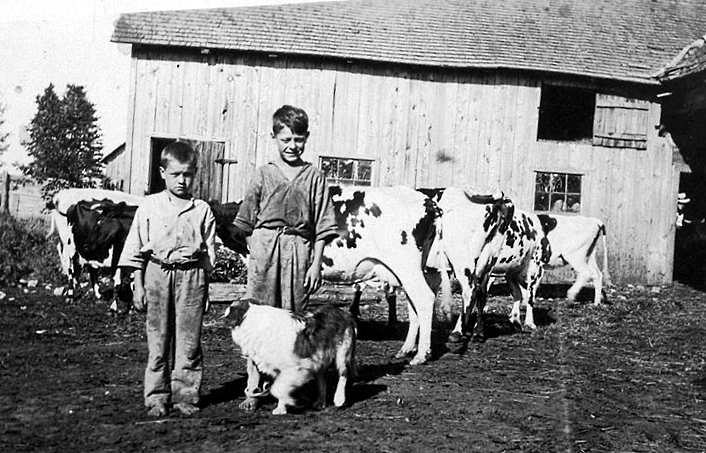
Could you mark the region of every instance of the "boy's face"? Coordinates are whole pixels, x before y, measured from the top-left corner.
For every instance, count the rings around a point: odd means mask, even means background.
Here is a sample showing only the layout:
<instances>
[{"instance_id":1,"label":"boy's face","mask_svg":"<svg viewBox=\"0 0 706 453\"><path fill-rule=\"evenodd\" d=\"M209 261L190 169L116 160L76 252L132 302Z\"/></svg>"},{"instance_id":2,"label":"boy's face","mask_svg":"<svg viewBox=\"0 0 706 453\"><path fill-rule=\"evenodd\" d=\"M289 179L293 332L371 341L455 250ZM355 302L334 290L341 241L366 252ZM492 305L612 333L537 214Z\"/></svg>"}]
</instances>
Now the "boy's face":
<instances>
[{"instance_id":1,"label":"boy's face","mask_svg":"<svg viewBox=\"0 0 706 453\"><path fill-rule=\"evenodd\" d=\"M165 182L166 188L170 193L180 198L190 198L191 194L191 187L194 181L196 166L192 163L182 163L172 159L168 159L168 164L166 168L160 166L160 174Z\"/></svg>"},{"instance_id":2,"label":"boy's face","mask_svg":"<svg viewBox=\"0 0 706 453\"><path fill-rule=\"evenodd\" d=\"M285 163L292 166L301 162L301 156L304 152L309 133L302 135L293 133L289 127L285 126L278 133L272 135L277 145L277 146L281 160Z\"/></svg>"}]
</instances>

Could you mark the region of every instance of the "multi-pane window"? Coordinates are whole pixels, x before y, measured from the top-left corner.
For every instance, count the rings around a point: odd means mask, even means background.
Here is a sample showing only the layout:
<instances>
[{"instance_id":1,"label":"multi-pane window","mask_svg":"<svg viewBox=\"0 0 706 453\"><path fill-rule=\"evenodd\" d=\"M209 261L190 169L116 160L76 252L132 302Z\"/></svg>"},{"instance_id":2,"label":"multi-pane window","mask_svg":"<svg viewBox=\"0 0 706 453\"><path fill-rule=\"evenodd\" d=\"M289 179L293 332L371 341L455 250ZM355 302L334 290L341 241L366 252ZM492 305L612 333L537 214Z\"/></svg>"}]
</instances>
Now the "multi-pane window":
<instances>
[{"instance_id":1,"label":"multi-pane window","mask_svg":"<svg viewBox=\"0 0 706 453\"><path fill-rule=\"evenodd\" d=\"M328 183L332 185L343 185L370 186L372 181L372 160L366 159L340 158L338 157L320 157L319 164L319 168L326 174Z\"/></svg>"},{"instance_id":2,"label":"multi-pane window","mask_svg":"<svg viewBox=\"0 0 706 453\"><path fill-rule=\"evenodd\" d=\"M581 195L581 182L582 176L578 174L561 173L553 172L536 172L535 183L535 196L534 211L555 212L580 213Z\"/></svg>"}]
</instances>

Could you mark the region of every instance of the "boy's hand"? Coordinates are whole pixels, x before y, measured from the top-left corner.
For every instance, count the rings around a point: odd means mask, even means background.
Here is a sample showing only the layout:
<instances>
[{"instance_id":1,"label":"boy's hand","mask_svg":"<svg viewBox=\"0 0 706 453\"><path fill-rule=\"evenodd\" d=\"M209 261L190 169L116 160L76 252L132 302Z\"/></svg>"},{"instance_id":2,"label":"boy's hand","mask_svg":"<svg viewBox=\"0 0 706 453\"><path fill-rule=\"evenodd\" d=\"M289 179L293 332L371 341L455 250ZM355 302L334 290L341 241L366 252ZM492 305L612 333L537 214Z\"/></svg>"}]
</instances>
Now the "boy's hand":
<instances>
[{"instance_id":1,"label":"boy's hand","mask_svg":"<svg viewBox=\"0 0 706 453\"><path fill-rule=\"evenodd\" d=\"M140 285L135 285L133 296L133 306L137 312L141 313L145 311L145 293L144 288Z\"/></svg>"},{"instance_id":2,"label":"boy's hand","mask_svg":"<svg viewBox=\"0 0 706 453\"><path fill-rule=\"evenodd\" d=\"M312 265L308 269L305 277L304 286L307 290L312 293L316 291L320 288L322 284L321 269L319 265Z\"/></svg>"}]
</instances>

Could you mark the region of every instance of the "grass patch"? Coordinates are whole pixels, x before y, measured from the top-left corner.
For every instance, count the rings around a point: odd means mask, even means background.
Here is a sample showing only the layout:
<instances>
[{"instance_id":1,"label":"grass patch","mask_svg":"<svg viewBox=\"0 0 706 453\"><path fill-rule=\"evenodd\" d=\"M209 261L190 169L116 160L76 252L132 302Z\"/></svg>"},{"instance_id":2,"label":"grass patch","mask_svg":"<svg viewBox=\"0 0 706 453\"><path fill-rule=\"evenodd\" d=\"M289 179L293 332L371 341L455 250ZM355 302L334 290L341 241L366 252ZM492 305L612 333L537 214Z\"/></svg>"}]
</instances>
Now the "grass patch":
<instances>
[{"instance_id":1,"label":"grass patch","mask_svg":"<svg viewBox=\"0 0 706 453\"><path fill-rule=\"evenodd\" d=\"M0 286L7 286L17 284L20 279L35 279L43 283L55 283L60 282L62 277L60 265L54 242L46 238L49 223L46 219L37 217L25 218L15 218L7 214L0 214Z\"/></svg>"}]
</instances>

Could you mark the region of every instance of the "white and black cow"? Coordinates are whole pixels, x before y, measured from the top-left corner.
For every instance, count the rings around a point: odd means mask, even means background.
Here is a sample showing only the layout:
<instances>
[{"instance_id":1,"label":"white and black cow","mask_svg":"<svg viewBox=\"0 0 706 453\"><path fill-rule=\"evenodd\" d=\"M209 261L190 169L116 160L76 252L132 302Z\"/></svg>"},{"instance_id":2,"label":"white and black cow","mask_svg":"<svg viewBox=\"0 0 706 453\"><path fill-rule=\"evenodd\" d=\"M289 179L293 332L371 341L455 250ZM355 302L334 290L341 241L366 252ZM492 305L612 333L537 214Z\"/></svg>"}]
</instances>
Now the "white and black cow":
<instances>
[{"instance_id":1,"label":"white and black cow","mask_svg":"<svg viewBox=\"0 0 706 453\"><path fill-rule=\"evenodd\" d=\"M327 281L348 284L353 284L366 281L374 281L391 291L401 287L406 291L409 308L409 329L406 339L397 356L402 357L417 352L410 364L424 363L431 354L431 331L435 297L440 281L440 273L435 269L427 269L427 257L436 234L436 224L439 212L435 204L429 197L408 187L398 186L394 187L366 188L332 187L331 193L339 231L339 237L330 242L324 250L322 275Z\"/></svg>"},{"instance_id":2,"label":"white and black cow","mask_svg":"<svg viewBox=\"0 0 706 453\"><path fill-rule=\"evenodd\" d=\"M434 203L425 195L410 188L400 186L381 188L351 188L331 187L330 192L338 225L339 236L329 243L324 250L322 264L322 277L330 283L352 284L372 281L386 289L388 296L401 286L406 291L409 304L409 329L406 340L396 356L404 357L416 352L411 364L425 363L431 353L431 325L434 308L435 293L439 280L439 272L435 270L424 271L428 250L434 238L438 211ZM237 204L232 203L223 205L211 204L217 223L217 233L225 245L237 251L245 246L243 237L236 229L227 225L237 211ZM419 346L415 343L419 334Z\"/></svg>"},{"instance_id":3,"label":"white and black cow","mask_svg":"<svg viewBox=\"0 0 706 453\"><path fill-rule=\"evenodd\" d=\"M74 189L59 191L49 204L51 219L51 224L48 236L55 232L59 235L60 242L57 246L63 271L68 276L70 285L75 295L80 274L83 268L87 268L96 297L101 297L101 293L117 294L119 301L129 297L129 285L123 281L117 268L117 262L136 209L143 198L121 192L96 189ZM103 270L107 271L108 276L105 280L106 286L99 283L99 273Z\"/></svg>"},{"instance_id":4,"label":"white and black cow","mask_svg":"<svg viewBox=\"0 0 706 453\"><path fill-rule=\"evenodd\" d=\"M485 337L484 328L484 309L489 286L493 277L503 276L510 288L514 301L510 319L520 329L520 309L523 302L527 307L525 325L534 330L533 303L543 272L543 263L548 255L548 246L538 216L518 210L510 200L500 195L491 200L480 198L466 190L452 187L444 190L439 195L438 205L442 212L439 231L438 243L462 288L463 310L449 338L451 342L459 342L470 328L470 316L475 304L477 314L472 336L472 341L483 341ZM492 205L487 201L496 201Z\"/></svg>"},{"instance_id":5,"label":"white and black cow","mask_svg":"<svg viewBox=\"0 0 706 453\"><path fill-rule=\"evenodd\" d=\"M570 265L576 273L576 280L567 292L567 298L573 301L583 287L590 283L594 285L594 305L598 306L605 297L604 284L610 285L610 278L608 270L606 238L606 229L604 224L601 220L596 218L576 215L555 215L539 214L538 216L548 239L551 251L551 255L546 265L552 267ZM603 248L603 272L597 264L597 245L599 240L602 240Z\"/></svg>"}]
</instances>

